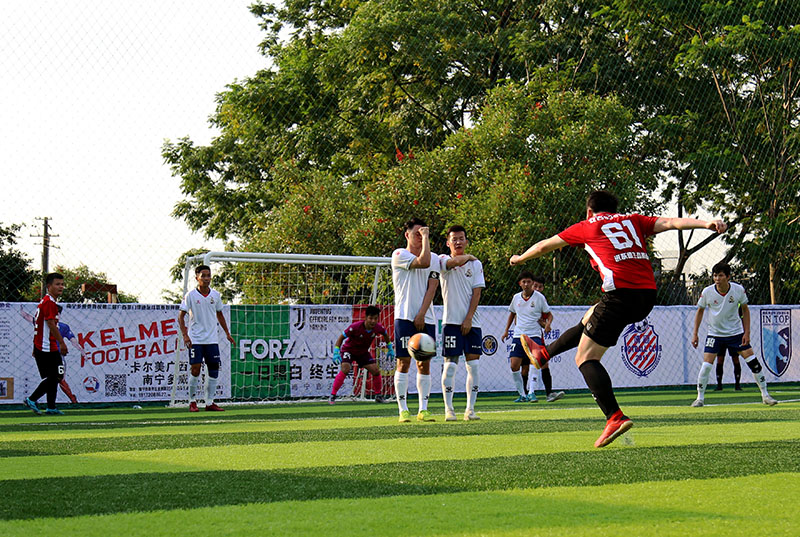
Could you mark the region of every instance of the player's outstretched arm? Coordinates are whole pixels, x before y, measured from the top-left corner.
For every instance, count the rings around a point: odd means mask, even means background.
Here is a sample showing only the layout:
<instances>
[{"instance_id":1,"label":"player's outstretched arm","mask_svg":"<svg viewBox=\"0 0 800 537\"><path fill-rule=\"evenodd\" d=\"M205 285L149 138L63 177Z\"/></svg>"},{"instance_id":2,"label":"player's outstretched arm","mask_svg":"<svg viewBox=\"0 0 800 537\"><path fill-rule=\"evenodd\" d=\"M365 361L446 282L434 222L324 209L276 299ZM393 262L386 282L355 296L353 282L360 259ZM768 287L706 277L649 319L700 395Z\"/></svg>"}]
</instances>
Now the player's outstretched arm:
<instances>
[{"instance_id":1,"label":"player's outstretched arm","mask_svg":"<svg viewBox=\"0 0 800 537\"><path fill-rule=\"evenodd\" d=\"M709 221L691 218L677 218L659 217L656 221L654 227L654 233L660 233L664 231L673 230L702 229L708 229L722 234L727 228L727 224L721 220L713 220Z\"/></svg>"},{"instance_id":2,"label":"player's outstretched arm","mask_svg":"<svg viewBox=\"0 0 800 537\"><path fill-rule=\"evenodd\" d=\"M568 245L568 243L562 239L557 234L547 239L538 242L532 246L525 252L521 255L512 255L510 259L510 265L516 265L521 264L530 259L536 258Z\"/></svg>"}]
</instances>

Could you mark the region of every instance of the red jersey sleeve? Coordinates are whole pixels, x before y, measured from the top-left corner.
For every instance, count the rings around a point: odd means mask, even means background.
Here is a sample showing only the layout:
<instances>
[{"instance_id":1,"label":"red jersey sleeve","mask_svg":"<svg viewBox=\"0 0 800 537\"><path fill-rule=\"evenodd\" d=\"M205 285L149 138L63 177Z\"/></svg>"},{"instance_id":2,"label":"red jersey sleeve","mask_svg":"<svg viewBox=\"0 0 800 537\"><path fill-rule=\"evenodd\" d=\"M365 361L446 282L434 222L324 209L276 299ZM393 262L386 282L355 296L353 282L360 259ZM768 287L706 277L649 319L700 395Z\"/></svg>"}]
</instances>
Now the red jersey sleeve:
<instances>
[{"instance_id":1,"label":"red jersey sleeve","mask_svg":"<svg viewBox=\"0 0 800 537\"><path fill-rule=\"evenodd\" d=\"M647 216L639 214L634 214L630 216L634 219L637 226L644 236L650 236L654 235L654 228L656 221L659 217Z\"/></svg>"},{"instance_id":2,"label":"red jersey sleeve","mask_svg":"<svg viewBox=\"0 0 800 537\"><path fill-rule=\"evenodd\" d=\"M55 320L58 315L58 311L56 303L50 300L48 300L42 304L41 309L41 313L45 321L50 320Z\"/></svg>"},{"instance_id":3,"label":"red jersey sleeve","mask_svg":"<svg viewBox=\"0 0 800 537\"><path fill-rule=\"evenodd\" d=\"M571 246L582 246L585 242L585 231L586 221L581 221L567 228L557 235Z\"/></svg>"}]
</instances>

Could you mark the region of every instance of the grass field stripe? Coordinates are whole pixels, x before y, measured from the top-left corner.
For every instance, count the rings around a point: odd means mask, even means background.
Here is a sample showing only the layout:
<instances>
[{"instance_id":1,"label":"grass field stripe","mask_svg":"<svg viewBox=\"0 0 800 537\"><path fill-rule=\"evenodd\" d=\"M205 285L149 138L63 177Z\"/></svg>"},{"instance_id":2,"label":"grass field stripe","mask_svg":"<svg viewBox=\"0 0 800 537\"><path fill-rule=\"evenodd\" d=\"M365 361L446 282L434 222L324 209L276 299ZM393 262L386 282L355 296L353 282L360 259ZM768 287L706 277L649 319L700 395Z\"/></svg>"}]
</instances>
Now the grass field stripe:
<instances>
[{"instance_id":1,"label":"grass field stripe","mask_svg":"<svg viewBox=\"0 0 800 537\"><path fill-rule=\"evenodd\" d=\"M115 416L110 420L89 422L55 421L46 426L42 425L39 418L33 416L24 422L18 422L20 426L31 425L23 431L4 431L0 437L5 441L33 441L44 438L51 439L92 438L130 436L140 436L144 434L192 434L207 432L229 432L299 430L350 428L366 426L395 426L394 421L388 421L381 416L346 418L304 419L271 421L268 413L262 411L262 418L225 421L207 419L200 421L186 420L184 414L174 420L160 419L140 420L136 422L123 421L126 427L114 428L118 422ZM554 405L543 411L486 411L492 420L513 421L534 420L552 420L582 418L602 419L596 407L586 408L558 407ZM708 414L708 409L692 409L674 406L650 406L640 407L631 404L625 408L633 418L657 416L697 415ZM745 405L727 404L723 405L708 405L708 407L729 413L751 413L755 411L778 412L799 412L799 404L785 404L770 408L760 405ZM94 425L92 429L69 429L73 423ZM432 406L435 417L442 417L442 410ZM127 427L135 423L135 428Z\"/></svg>"},{"instance_id":2,"label":"grass field stripe","mask_svg":"<svg viewBox=\"0 0 800 537\"><path fill-rule=\"evenodd\" d=\"M165 472L219 470L263 470L352 464L354 453L364 453L368 462L379 463L425 460L446 460L455 454L464 459L497 456L530 455L569 451L591 451L595 432L582 431L553 434L495 435L421 438L399 438L368 441L316 442L285 444L258 444L209 448L166 449L8 458L4 460L1 476L3 480L55 476L125 474L141 472ZM632 430L638 446L669 446L743 442L765 440L800 440L800 430L795 423L755 422L748 423L690 426L645 427Z\"/></svg>"},{"instance_id":3,"label":"grass field stripe","mask_svg":"<svg viewBox=\"0 0 800 537\"><path fill-rule=\"evenodd\" d=\"M144 536L204 535L228 534L261 536L278 535L342 537L476 536L548 536L564 534L574 537L596 537L630 535L657 535L661 537L709 536L748 537L755 535L796 536L796 510L786 507L786 499L800 497L800 473L776 473L725 479L688 480L578 487L562 487L486 492L467 492L414 496L347 499L347 509L342 509L342 499L334 499L207 507L196 509L60 518L0 522L0 531L6 537L55 534L105 537L109 535ZM370 513L354 523L353 513ZM750 501L735 501L746 497Z\"/></svg>"}]
</instances>

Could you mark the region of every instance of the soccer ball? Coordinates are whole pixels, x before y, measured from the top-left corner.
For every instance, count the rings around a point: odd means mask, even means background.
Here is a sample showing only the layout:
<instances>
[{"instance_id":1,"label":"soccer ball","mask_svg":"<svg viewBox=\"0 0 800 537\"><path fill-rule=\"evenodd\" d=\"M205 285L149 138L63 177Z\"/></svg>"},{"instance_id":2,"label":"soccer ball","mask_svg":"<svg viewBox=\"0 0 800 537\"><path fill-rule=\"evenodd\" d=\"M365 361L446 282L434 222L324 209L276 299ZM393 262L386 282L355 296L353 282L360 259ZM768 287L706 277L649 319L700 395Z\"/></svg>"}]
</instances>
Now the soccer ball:
<instances>
[{"instance_id":1,"label":"soccer ball","mask_svg":"<svg viewBox=\"0 0 800 537\"><path fill-rule=\"evenodd\" d=\"M429 360L436 355L436 347L434 339L425 333L417 333L409 339L407 347L410 355L417 361L425 361Z\"/></svg>"}]
</instances>

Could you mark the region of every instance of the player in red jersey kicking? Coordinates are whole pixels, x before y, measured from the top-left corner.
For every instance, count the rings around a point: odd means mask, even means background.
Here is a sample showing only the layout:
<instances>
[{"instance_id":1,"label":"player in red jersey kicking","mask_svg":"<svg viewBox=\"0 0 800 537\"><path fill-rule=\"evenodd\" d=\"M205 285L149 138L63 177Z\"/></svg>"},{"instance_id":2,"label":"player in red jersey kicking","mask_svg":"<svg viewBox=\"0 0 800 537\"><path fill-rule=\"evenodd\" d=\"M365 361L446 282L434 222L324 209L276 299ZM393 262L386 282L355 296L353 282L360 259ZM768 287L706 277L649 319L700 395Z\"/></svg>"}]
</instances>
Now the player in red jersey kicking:
<instances>
[{"instance_id":1,"label":"player in red jersey kicking","mask_svg":"<svg viewBox=\"0 0 800 537\"><path fill-rule=\"evenodd\" d=\"M557 340L546 347L538 345L528 335L520 339L535 367L540 368L553 356L577 346L576 363L595 400L607 419L606 427L595 443L595 447L605 447L632 427L633 423L620 409L615 397L610 377L600 361L607 349L615 344L619 336L627 325L644 319L653 308L656 298L656 284L645 241L647 237L664 231L703 228L722 233L728 227L720 220L709 221L687 218L669 218L617 213L618 200L614 194L606 191L594 191L587 200L586 219L547 239L538 242L521 255L513 255L510 259L511 265L517 265L565 246L583 246L591 258L591 264L601 277L603 294L599 302L588 310L579 324L565 331Z\"/></svg>"},{"instance_id":2,"label":"player in red jersey kicking","mask_svg":"<svg viewBox=\"0 0 800 537\"><path fill-rule=\"evenodd\" d=\"M333 361L337 364L341 364L340 369L334 380L329 403L334 404L339 390L351 368L353 362L366 369L373 377L373 387L382 387L382 381L380 372L377 362L370 353L370 348L376 337L382 336L387 346L389 359L394 360L394 350L386 329L378 321L381 310L375 306L368 306L365 310L365 320L352 323L338 338L334 347ZM383 397L380 393L376 395L376 402L383 402Z\"/></svg>"}]
</instances>

